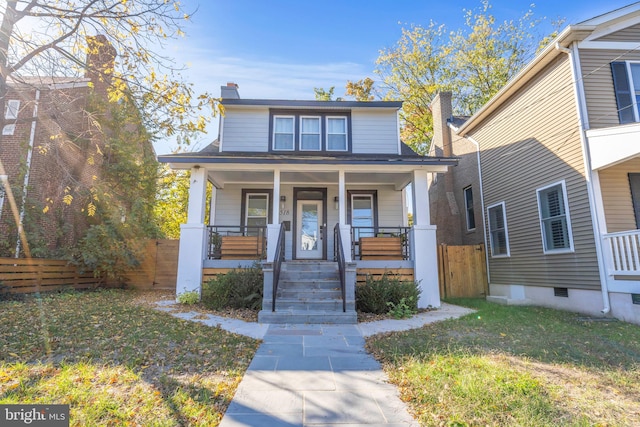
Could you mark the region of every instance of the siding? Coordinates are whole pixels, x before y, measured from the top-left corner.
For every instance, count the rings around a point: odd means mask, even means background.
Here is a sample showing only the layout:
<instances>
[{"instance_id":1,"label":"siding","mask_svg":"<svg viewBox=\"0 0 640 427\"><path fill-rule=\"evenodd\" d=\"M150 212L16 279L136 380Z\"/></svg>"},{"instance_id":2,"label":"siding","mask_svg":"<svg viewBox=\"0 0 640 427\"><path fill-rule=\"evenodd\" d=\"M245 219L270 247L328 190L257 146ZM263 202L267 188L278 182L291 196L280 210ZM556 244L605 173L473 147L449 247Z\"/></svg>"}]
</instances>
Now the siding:
<instances>
[{"instance_id":1,"label":"siding","mask_svg":"<svg viewBox=\"0 0 640 427\"><path fill-rule=\"evenodd\" d=\"M614 61L640 60L640 52L633 51L581 49L580 58L582 73L587 109L589 128L601 128L619 125L619 121L611 71L609 64Z\"/></svg>"},{"instance_id":2,"label":"siding","mask_svg":"<svg viewBox=\"0 0 640 427\"><path fill-rule=\"evenodd\" d=\"M628 176L628 173L640 173L640 158L636 158L600 171L599 172L600 184L607 228L607 232L613 232L635 230L636 228L635 216L633 210L631 194Z\"/></svg>"},{"instance_id":3,"label":"siding","mask_svg":"<svg viewBox=\"0 0 640 427\"><path fill-rule=\"evenodd\" d=\"M269 111L265 108L234 110L228 108L224 117L222 139L222 151L237 151L260 152L268 151L269 135Z\"/></svg>"},{"instance_id":4,"label":"siding","mask_svg":"<svg viewBox=\"0 0 640 427\"><path fill-rule=\"evenodd\" d=\"M560 55L525 86L473 131L471 136L480 143L486 206L505 200L511 257L505 258L490 258L490 274L492 284L518 284L536 286L554 286L591 289L599 288L599 276L584 170L570 66L567 55ZM544 255L537 202L536 189L562 180L566 182L575 253Z\"/></svg>"},{"instance_id":5,"label":"siding","mask_svg":"<svg viewBox=\"0 0 640 427\"><path fill-rule=\"evenodd\" d=\"M640 24L637 24L630 27L624 29L604 36L595 40L599 41L609 41L632 42L637 42L640 38Z\"/></svg>"},{"instance_id":6,"label":"siding","mask_svg":"<svg viewBox=\"0 0 640 427\"><path fill-rule=\"evenodd\" d=\"M395 111L365 111L356 109L352 111L352 151L355 153L367 153L398 154L398 130L397 115Z\"/></svg>"}]
</instances>

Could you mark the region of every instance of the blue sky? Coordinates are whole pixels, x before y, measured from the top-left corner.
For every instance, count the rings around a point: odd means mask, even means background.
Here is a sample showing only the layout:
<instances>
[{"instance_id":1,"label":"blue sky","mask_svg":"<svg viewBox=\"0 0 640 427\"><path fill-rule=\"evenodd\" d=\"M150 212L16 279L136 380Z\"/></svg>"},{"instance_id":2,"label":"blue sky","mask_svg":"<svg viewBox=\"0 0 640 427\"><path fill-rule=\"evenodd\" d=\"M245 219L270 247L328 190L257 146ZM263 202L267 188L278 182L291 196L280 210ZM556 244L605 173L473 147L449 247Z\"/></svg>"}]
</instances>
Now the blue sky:
<instances>
[{"instance_id":1,"label":"blue sky","mask_svg":"<svg viewBox=\"0 0 640 427\"><path fill-rule=\"evenodd\" d=\"M413 24L427 26L431 20L444 25L451 31L461 28L464 23L464 9L473 9L481 6L480 0L325 0L321 2L301 0L183 0L183 6L188 10L198 9L184 29L187 36L169 44L166 54L174 58L178 64L186 64L185 78L193 83L197 91L207 91L218 97L221 85L231 82L238 83L241 98L314 99L313 87L336 87L335 95L342 96L346 80L358 80L367 76L374 78L375 62L381 49L392 48L400 37L402 28ZM532 9L536 18L546 17L547 26L540 29L545 34L551 30L550 21L565 17L567 26L633 3L628 0L545 0L534 4ZM520 18L530 7L530 2L517 0L492 0L491 5L494 16L500 21ZM214 119L206 134L189 147L188 151L202 148L217 136L217 119ZM158 155L168 153L177 146L173 141L160 141L155 144Z\"/></svg>"}]
</instances>

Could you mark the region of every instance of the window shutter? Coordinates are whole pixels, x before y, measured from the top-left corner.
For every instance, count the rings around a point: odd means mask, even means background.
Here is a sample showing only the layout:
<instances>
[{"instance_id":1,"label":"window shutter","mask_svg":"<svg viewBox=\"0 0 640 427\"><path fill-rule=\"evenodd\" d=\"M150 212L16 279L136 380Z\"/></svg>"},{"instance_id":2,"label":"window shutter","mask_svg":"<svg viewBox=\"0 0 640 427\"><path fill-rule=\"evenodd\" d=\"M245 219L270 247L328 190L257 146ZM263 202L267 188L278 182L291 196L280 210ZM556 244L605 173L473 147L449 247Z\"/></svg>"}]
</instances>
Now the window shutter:
<instances>
[{"instance_id":1,"label":"window shutter","mask_svg":"<svg viewBox=\"0 0 640 427\"><path fill-rule=\"evenodd\" d=\"M620 124L623 124L635 122L632 98L627 69L626 62L611 62L611 66L613 81L617 104Z\"/></svg>"}]
</instances>

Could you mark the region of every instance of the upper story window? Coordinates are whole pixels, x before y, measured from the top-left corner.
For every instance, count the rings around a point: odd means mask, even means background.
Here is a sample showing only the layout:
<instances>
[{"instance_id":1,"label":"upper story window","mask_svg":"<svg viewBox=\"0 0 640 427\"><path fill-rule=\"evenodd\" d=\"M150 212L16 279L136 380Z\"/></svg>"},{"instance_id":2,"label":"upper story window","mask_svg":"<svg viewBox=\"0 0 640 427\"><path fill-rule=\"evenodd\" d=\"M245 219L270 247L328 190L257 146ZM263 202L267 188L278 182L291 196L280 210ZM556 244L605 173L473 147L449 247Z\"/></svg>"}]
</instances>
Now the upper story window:
<instances>
[{"instance_id":1,"label":"upper story window","mask_svg":"<svg viewBox=\"0 0 640 427\"><path fill-rule=\"evenodd\" d=\"M271 110L272 140L270 146L272 151L324 152L350 152L350 112L327 112L287 110Z\"/></svg>"},{"instance_id":2,"label":"upper story window","mask_svg":"<svg viewBox=\"0 0 640 427\"><path fill-rule=\"evenodd\" d=\"M544 253L567 252L573 250L573 244L565 184L563 180L562 182L541 188L537 190L538 202Z\"/></svg>"},{"instance_id":3,"label":"upper story window","mask_svg":"<svg viewBox=\"0 0 640 427\"><path fill-rule=\"evenodd\" d=\"M19 110L20 106L20 100L7 100L4 116L5 120L10 121L15 121L18 117ZM2 135L12 135L15 133L16 123L7 123L2 130Z\"/></svg>"},{"instance_id":4,"label":"upper story window","mask_svg":"<svg viewBox=\"0 0 640 427\"><path fill-rule=\"evenodd\" d=\"M291 116L274 116L273 147L274 150L294 150L295 136L295 117Z\"/></svg>"},{"instance_id":5,"label":"upper story window","mask_svg":"<svg viewBox=\"0 0 640 427\"><path fill-rule=\"evenodd\" d=\"M638 106L640 99L640 62L612 62L611 67L618 112L619 118L621 124L631 123L640 121Z\"/></svg>"}]
</instances>

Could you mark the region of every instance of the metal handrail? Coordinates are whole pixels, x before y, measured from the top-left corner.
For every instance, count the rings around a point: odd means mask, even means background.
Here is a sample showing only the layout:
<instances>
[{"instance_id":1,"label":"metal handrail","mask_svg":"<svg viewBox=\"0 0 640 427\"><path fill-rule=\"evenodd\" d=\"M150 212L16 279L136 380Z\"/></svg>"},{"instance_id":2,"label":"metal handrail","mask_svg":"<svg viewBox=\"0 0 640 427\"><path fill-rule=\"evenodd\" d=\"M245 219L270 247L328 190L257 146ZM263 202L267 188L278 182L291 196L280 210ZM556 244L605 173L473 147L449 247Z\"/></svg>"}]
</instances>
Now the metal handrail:
<instances>
[{"instance_id":1,"label":"metal handrail","mask_svg":"<svg viewBox=\"0 0 640 427\"><path fill-rule=\"evenodd\" d=\"M360 237L400 237L401 241L402 255L404 261L410 259L410 244L409 240L411 227L403 227L399 226L395 227L385 227L381 226L375 227L351 227L351 240L352 260L361 259L360 246Z\"/></svg>"},{"instance_id":2,"label":"metal handrail","mask_svg":"<svg viewBox=\"0 0 640 427\"><path fill-rule=\"evenodd\" d=\"M277 291L280 277L281 265L285 257L285 226L282 222L281 225L276 245L276 249L274 258L273 263L273 277L272 312L275 312L276 298Z\"/></svg>"},{"instance_id":3,"label":"metal handrail","mask_svg":"<svg viewBox=\"0 0 640 427\"><path fill-rule=\"evenodd\" d=\"M214 260L222 258L222 238L226 236L246 236L257 237L255 252L251 254L254 258L258 258L262 259L266 257L266 226L250 226L228 225L212 225L207 226L208 232L207 259Z\"/></svg>"},{"instance_id":4,"label":"metal handrail","mask_svg":"<svg viewBox=\"0 0 640 427\"><path fill-rule=\"evenodd\" d=\"M343 312L346 312L346 289L345 285L346 279L346 265L343 246L341 236L341 232L338 222L334 228L334 259L338 262L340 281L341 287L341 291L343 306Z\"/></svg>"}]
</instances>

